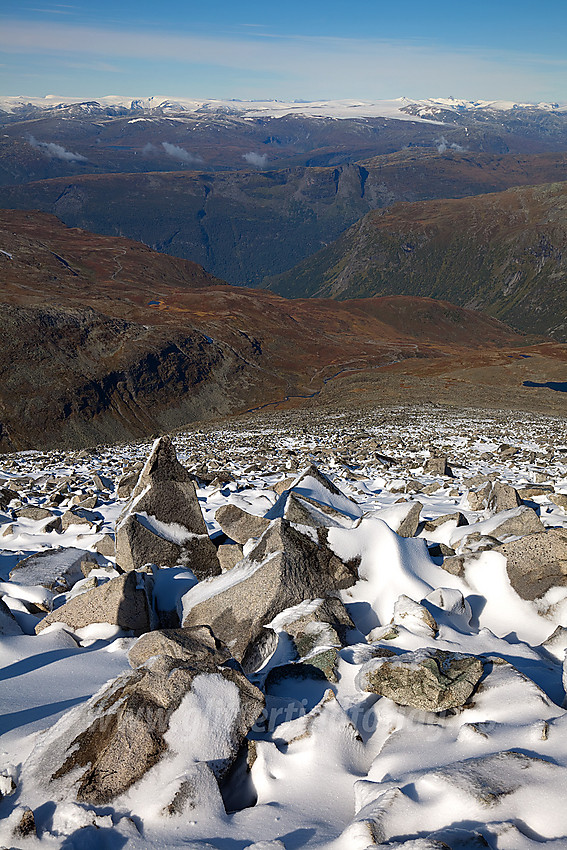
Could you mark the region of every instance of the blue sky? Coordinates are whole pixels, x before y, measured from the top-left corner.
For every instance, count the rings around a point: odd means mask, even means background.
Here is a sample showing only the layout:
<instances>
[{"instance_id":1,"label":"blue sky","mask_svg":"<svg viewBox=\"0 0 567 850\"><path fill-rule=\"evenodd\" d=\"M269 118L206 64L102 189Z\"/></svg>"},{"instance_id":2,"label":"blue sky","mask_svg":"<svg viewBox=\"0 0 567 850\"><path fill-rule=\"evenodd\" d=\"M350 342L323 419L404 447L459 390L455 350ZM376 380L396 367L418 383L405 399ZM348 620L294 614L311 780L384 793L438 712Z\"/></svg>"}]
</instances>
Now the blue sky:
<instances>
[{"instance_id":1,"label":"blue sky","mask_svg":"<svg viewBox=\"0 0 567 850\"><path fill-rule=\"evenodd\" d=\"M0 18L0 69L3 94L83 96L164 94L199 98L302 99L425 97L430 96L567 102L567 0L497 0L468 3L416 0L325 0L289 0L280 4L250 0L211 0L207 2L134 0L55 3L30 0L3 0Z\"/></svg>"}]
</instances>

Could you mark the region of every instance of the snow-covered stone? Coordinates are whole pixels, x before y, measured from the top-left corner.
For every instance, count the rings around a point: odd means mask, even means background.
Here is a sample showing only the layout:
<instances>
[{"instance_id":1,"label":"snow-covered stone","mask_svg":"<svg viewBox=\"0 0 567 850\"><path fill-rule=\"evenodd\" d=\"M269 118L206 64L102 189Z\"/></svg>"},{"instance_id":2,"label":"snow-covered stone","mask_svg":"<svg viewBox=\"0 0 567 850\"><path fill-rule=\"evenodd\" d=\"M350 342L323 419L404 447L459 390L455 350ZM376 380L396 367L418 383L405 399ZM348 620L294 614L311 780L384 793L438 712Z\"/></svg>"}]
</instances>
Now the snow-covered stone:
<instances>
[{"instance_id":1,"label":"snow-covered stone","mask_svg":"<svg viewBox=\"0 0 567 850\"><path fill-rule=\"evenodd\" d=\"M57 591L69 590L78 581L84 577L81 566L83 562L88 561L96 565L96 557L89 551L72 547L48 549L32 555L18 562L10 574L10 579L16 583L30 586L39 585Z\"/></svg>"},{"instance_id":2,"label":"snow-covered stone","mask_svg":"<svg viewBox=\"0 0 567 850\"><path fill-rule=\"evenodd\" d=\"M54 801L74 801L103 806L124 794L147 776L149 783L164 770L171 780L178 778L167 790L168 800L162 801L162 811L175 806L180 797L191 798L185 787L200 762L206 762L218 779L225 775L235 758L245 736L261 712L264 704L262 694L236 670L219 666L213 657L209 662L201 653L196 663L159 655L152 664L122 675L105 686L88 702L68 712L38 744L23 767L24 789L26 781L40 784ZM160 792L156 787L155 795L159 800Z\"/></svg>"},{"instance_id":3,"label":"snow-covered stone","mask_svg":"<svg viewBox=\"0 0 567 850\"><path fill-rule=\"evenodd\" d=\"M273 634L265 629L278 613L305 600L319 598L354 583L355 575L327 547L294 529L286 520L275 520L242 562L227 573L197 585L183 597L183 627L205 624L210 625L215 635L227 645L246 670L253 670L274 647Z\"/></svg>"},{"instance_id":4,"label":"snow-covered stone","mask_svg":"<svg viewBox=\"0 0 567 850\"><path fill-rule=\"evenodd\" d=\"M149 563L161 566L172 566L180 564L190 567L198 578L219 574L220 570L215 548L209 537L190 474L178 461L173 445L167 437L161 437L155 444L116 526L116 558L118 564L125 572L140 568Z\"/></svg>"}]
</instances>

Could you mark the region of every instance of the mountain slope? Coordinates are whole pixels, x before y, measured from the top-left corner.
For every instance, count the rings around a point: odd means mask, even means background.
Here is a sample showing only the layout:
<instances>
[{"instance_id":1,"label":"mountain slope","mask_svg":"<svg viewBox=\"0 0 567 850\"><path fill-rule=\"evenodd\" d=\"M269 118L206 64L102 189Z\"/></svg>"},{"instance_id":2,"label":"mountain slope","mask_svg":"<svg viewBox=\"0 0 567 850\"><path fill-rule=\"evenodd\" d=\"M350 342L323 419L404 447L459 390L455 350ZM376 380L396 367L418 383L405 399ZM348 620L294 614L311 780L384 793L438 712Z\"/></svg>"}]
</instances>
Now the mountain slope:
<instances>
[{"instance_id":1,"label":"mountain slope","mask_svg":"<svg viewBox=\"0 0 567 850\"><path fill-rule=\"evenodd\" d=\"M266 282L270 289L288 297L328 297L340 299L390 294L418 295L446 299L454 303L481 310L526 332L547 334L567 342L567 182L511 190L469 198L396 205L385 212L371 212L347 231L334 243L288 272Z\"/></svg>"},{"instance_id":2,"label":"mountain slope","mask_svg":"<svg viewBox=\"0 0 567 850\"><path fill-rule=\"evenodd\" d=\"M47 180L20 186L0 188L0 205L9 208L36 209L56 214L67 224L114 236L124 236L142 241L154 249L198 262L218 277L238 285L261 285L264 276L282 273L328 244L370 210L387 207L398 201L415 201L433 198L453 198L498 191L512 186L564 180L567 174L567 153L530 156L472 154L449 151L442 153L413 149L355 164L328 168L300 168L266 171L163 173L92 176Z\"/></svg>"},{"instance_id":3,"label":"mountain slope","mask_svg":"<svg viewBox=\"0 0 567 850\"><path fill-rule=\"evenodd\" d=\"M501 323L450 304L426 299L392 298L357 301L309 300L287 301L272 293L231 287L203 272L192 263L153 253L143 245L66 228L54 217L40 213L0 212L0 261L3 283L0 311L0 451L63 444L75 446L142 436L197 420L207 420L292 397L314 398L334 376L364 372L409 359L431 359L453 364L459 356L525 345L524 339Z\"/></svg>"}]
</instances>

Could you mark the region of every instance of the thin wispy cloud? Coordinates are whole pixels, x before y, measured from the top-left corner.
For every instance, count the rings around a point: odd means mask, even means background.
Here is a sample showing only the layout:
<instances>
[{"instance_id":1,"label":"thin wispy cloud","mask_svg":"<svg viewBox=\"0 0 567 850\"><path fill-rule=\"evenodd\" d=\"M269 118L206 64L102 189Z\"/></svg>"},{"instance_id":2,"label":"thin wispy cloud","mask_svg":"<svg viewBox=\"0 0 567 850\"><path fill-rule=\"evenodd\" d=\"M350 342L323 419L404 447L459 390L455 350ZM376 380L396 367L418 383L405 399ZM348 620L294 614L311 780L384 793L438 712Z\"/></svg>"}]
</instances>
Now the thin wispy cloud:
<instances>
[{"instance_id":1,"label":"thin wispy cloud","mask_svg":"<svg viewBox=\"0 0 567 850\"><path fill-rule=\"evenodd\" d=\"M174 144L163 141L162 146L167 155L175 160L189 164L193 164L202 163L203 161L202 157L193 154Z\"/></svg>"},{"instance_id":2,"label":"thin wispy cloud","mask_svg":"<svg viewBox=\"0 0 567 850\"><path fill-rule=\"evenodd\" d=\"M54 158L69 162L87 162L87 159L82 155L69 151L62 146L56 143L49 143L36 140L34 136L31 135L27 138L31 146L42 153L49 158Z\"/></svg>"},{"instance_id":3,"label":"thin wispy cloud","mask_svg":"<svg viewBox=\"0 0 567 850\"><path fill-rule=\"evenodd\" d=\"M263 168L267 165L268 158L266 154L259 154L255 152L250 152L243 155L243 159L249 164L255 167L259 168Z\"/></svg>"},{"instance_id":4,"label":"thin wispy cloud","mask_svg":"<svg viewBox=\"0 0 567 850\"><path fill-rule=\"evenodd\" d=\"M61 67L81 70L85 70L108 73L122 73L124 70L116 65L101 61L86 62L74 61L64 61L59 63Z\"/></svg>"},{"instance_id":5,"label":"thin wispy cloud","mask_svg":"<svg viewBox=\"0 0 567 850\"><path fill-rule=\"evenodd\" d=\"M196 165L201 165L205 162L200 155L189 152L183 148L167 141L163 141L160 145L155 145L149 141L142 149L142 154L146 156L152 156L164 152L173 159L179 162Z\"/></svg>"},{"instance_id":6,"label":"thin wispy cloud","mask_svg":"<svg viewBox=\"0 0 567 850\"><path fill-rule=\"evenodd\" d=\"M567 60L520 52L470 48L453 49L414 40L402 41L306 36L264 37L264 33L230 37L197 36L153 31L77 26L55 22L12 21L5 21L0 33L0 45L6 52L27 55L36 59L38 55L71 57L80 45L81 56L90 55L110 64L119 59L122 66L129 60L139 60L161 72L170 63L187 66L237 70L247 74L252 81L248 92L217 92L218 96L335 98L348 97L375 98L402 95L421 97L436 93L455 94L468 98L539 99L552 96L552 90L567 89Z\"/></svg>"}]
</instances>

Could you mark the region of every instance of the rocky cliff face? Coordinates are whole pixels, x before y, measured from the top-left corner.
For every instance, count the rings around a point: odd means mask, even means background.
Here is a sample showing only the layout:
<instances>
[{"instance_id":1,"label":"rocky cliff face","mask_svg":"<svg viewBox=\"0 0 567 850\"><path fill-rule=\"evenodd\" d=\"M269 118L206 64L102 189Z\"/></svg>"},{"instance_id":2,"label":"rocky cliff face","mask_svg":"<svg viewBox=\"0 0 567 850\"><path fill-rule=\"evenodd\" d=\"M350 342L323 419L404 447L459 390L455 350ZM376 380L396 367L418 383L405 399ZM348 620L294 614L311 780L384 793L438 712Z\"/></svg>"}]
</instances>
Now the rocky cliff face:
<instances>
[{"instance_id":1,"label":"rocky cliff face","mask_svg":"<svg viewBox=\"0 0 567 850\"><path fill-rule=\"evenodd\" d=\"M507 189L512 186L564 180L567 153L528 156L475 154L450 151L440 154L435 150L411 149L356 163L324 168L289 168L273 171L204 172L89 175L43 181L0 189L0 205L10 208L38 209L55 214L68 225L88 229L103 234L137 239L156 250L200 263L211 273L236 285L260 286L265 276L282 273L330 243L365 214L405 200L411 202L435 198L456 198Z\"/></svg>"}]
</instances>

